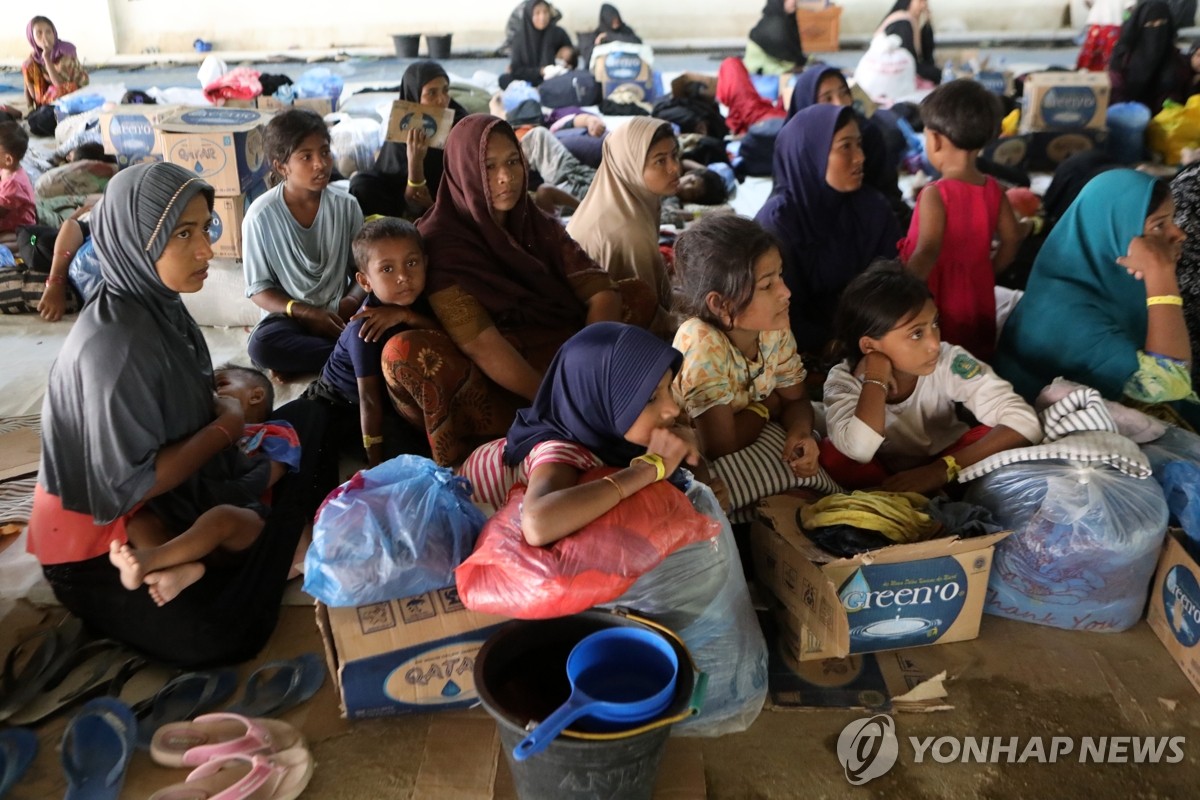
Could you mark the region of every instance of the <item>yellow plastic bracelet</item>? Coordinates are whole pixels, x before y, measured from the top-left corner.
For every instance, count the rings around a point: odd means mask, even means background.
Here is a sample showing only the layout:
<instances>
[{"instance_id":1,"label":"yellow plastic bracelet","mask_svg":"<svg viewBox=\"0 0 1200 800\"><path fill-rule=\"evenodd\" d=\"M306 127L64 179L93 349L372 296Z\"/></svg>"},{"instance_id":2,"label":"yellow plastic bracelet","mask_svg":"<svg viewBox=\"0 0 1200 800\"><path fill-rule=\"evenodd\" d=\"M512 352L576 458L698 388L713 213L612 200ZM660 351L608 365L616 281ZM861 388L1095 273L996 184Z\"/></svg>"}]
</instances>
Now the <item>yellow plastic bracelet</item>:
<instances>
[{"instance_id":1,"label":"yellow plastic bracelet","mask_svg":"<svg viewBox=\"0 0 1200 800\"><path fill-rule=\"evenodd\" d=\"M952 455L947 455L941 459L946 465L946 469L947 483L954 482L958 477L961 471L961 467Z\"/></svg>"},{"instance_id":2,"label":"yellow plastic bracelet","mask_svg":"<svg viewBox=\"0 0 1200 800\"><path fill-rule=\"evenodd\" d=\"M290 299L287 303L285 309L285 315L288 317L293 317L293 306L298 302L294 299Z\"/></svg>"},{"instance_id":3,"label":"yellow plastic bracelet","mask_svg":"<svg viewBox=\"0 0 1200 800\"><path fill-rule=\"evenodd\" d=\"M1183 306L1183 298L1179 295L1160 295L1147 297L1146 303L1148 307L1158 305Z\"/></svg>"},{"instance_id":4,"label":"yellow plastic bracelet","mask_svg":"<svg viewBox=\"0 0 1200 800\"><path fill-rule=\"evenodd\" d=\"M372 436L364 434L362 438L364 448L369 448L376 445L382 444L384 440L384 436Z\"/></svg>"},{"instance_id":5,"label":"yellow plastic bracelet","mask_svg":"<svg viewBox=\"0 0 1200 800\"><path fill-rule=\"evenodd\" d=\"M767 407L762 402L751 402L746 408L750 411L756 414L765 420L770 420L770 413Z\"/></svg>"},{"instance_id":6,"label":"yellow plastic bracelet","mask_svg":"<svg viewBox=\"0 0 1200 800\"><path fill-rule=\"evenodd\" d=\"M631 459L630 466L634 466L636 462L643 462L653 467L656 471L656 476L655 481L662 481L666 476L665 464L661 456L652 453L648 453Z\"/></svg>"}]
</instances>

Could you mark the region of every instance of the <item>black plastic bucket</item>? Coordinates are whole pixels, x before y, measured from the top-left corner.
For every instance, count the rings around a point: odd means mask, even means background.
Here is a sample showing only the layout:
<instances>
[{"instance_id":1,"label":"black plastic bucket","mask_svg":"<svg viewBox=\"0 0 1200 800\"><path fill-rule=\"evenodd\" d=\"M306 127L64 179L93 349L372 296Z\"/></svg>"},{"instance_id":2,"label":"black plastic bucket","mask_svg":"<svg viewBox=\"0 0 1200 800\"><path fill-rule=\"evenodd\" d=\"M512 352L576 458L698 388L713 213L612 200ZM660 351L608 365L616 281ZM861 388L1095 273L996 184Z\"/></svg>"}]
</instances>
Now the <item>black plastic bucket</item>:
<instances>
[{"instance_id":1,"label":"black plastic bucket","mask_svg":"<svg viewBox=\"0 0 1200 800\"><path fill-rule=\"evenodd\" d=\"M497 722L502 746L519 797L525 800L548 798L603 800L650 800L671 724L698 712L705 688L705 677L697 672L686 648L672 633L639 618L605 611L590 611L574 616L547 620L510 622L492 635L481 649L475 663L475 683L483 706ZM630 731L602 732L568 729L542 752L522 762L514 762L511 751L526 737L529 725L545 719L570 696L565 664L573 647L589 634L616 626L640 627L663 634L678 654L680 667L674 700L658 719Z\"/></svg>"},{"instance_id":2,"label":"black plastic bucket","mask_svg":"<svg viewBox=\"0 0 1200 800\"><path fill-rule=\"evenodd\" d=\"M450 59L452 34L425 34L428 58L434 60Z\"/></svg>"},{"instance_id":3,"label":"black plastic bucket","mask_svg":"<svg viewBox=\"0 0 1200 800\"><path fill-rule=\"evenodd\" d=\"M392 36L397 57L404 58L416 58L419 52L420 34L398 34Z\"/></svg>"}]
</instances>

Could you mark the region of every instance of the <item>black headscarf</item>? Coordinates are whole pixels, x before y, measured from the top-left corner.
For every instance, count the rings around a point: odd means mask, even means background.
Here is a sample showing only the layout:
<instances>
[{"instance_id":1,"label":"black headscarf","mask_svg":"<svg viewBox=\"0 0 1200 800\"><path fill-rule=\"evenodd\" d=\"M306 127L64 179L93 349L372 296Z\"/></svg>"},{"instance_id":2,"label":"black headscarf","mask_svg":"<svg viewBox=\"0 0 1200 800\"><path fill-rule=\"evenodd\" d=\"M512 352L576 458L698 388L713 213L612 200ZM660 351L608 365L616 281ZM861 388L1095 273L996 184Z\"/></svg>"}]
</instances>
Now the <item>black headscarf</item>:
<instances>
[{"instance_id":1,"label":"black headscarf","mask_svg":"<svg viewBox=\"0 0 1200 800\"><path fill-rule=\"evenodd\" d=\"M358 201L365 215L380 214L399 217L409 215L405 197L409 172L407 146L405 142L384 141L373 168L358 173L351 179L350 192ZM419 104L423 86L440 77L449 80L447 73L437 62L425 60L410 64L403 76L398 99ZM424 159L424 173L430 194L435 197L444 171L444 150L430 147ZM455 100L451 100L449 106L454 112L454 125L467 116L468 111Z\"/></svg>"},{"instance_id":2,"label":"black headscarf","mask_svg":"<svg viewBox=\"0 0 1200 800\"><path fill-rule=\"evenodd\" d=\"M93 244L101 265L102 284L73 327L51 371L42 413L42 453L39 483L68 510L90 514L98 524L107 524L129 512L144 498L156 481L155 462L160 449L193 433L214 419L212 363L205 339L177 293L161 282L156 266L187 204L201 194L212 208L213 188L185 168L165 162L128 167L114 177L93 214ZM184 491L201 477L194 475L175 491Z\"/></svg>"},{"instance_id":3,"label":"black headscarf","mask_svg":"<svg viewBox=\"0 0 1200 800\"><path fill-rule=\"evenodd\" d=\"M612 4L602 4L599 15L599 25L595 34L605 34L606 42L617 42L642 43L641 38L637 36L633 28L626 24L618 9ZM617 27L613 28L613 22L620 22Z\"/></svg>"},{"instance_id":4,"label":"black headscarf","mask_svg":"<svg viewBox=\"0 0 1200 800\"><path fill-rule=\"evenodd\" d=\"M788 13L784 8L784 0L767 0L760 20L750 32L749 38L771 57L800 65L804 64L806 59L801 42L795 12Z\"/></svg>"},{"instance_id":5,"label":"black headscarf","mask_svg":"<svg viewBox=\"0 0 1200 800\"><path fill-rule=\"evenodd\" d=\"M544 30L538 30L533 24L532 13L535 6L541 4L551 6L546 0L528 0L525 5L520 28L513 40L510 70L513 79L525 80L534 85L539 84L542 80L541 69L555 63L556 54L563 46L573 46L568 34L552 20Z\"/></svg>"},{"instance_id":6,"label":"black headscarf","mask_svg":"<svg viewBox=\"0 0 1200 800\"><path fill-rule=\"evenodd\" d=\"M934 83L940 82L941 74L934 57L935 40L932 25L927 21L923 23L918 31L916 25L910 17L892 19L894 15L909 11L912 0L896 0L884 18L880 26L885 34L898 36L901 40L902 46L912 54L916 63L917 71L920 76Z\"/></svg>"},{"instance_id":7,"label":"black headscarf","mask_svg":"<svg viewBox=\"0 0 1200 800\"><path fill-rule=\"evenodd\" d=\"M1112 51L1109 70L1114 73L1113 88L1113 102L1139 101L1156 113L1166 98L1176 99L1180 56L1175 44L1176 30L1169 5L1162 0L1143 0L1133 10L1121 28L1120 36Z\"/></svg>"}]
</instances>

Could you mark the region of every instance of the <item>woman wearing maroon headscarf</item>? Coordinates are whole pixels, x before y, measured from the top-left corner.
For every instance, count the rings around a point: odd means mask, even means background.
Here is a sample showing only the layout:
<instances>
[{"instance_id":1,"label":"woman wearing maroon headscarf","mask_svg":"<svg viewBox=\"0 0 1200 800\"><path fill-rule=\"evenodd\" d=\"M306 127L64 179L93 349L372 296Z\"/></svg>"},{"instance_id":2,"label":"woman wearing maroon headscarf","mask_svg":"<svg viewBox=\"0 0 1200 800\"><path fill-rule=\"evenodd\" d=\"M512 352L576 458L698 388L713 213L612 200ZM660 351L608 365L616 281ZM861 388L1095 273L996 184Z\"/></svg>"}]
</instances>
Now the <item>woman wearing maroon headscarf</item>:
<instances>
[{"instance_id":1,"label":"woman wearing maroon headscarf","mask_svg":"<svg viewBox=\"0 0 1200 800\"><path fill-rule=\"evenodd\" d=\"M27 26L26 35L33 52L22 64L26 101L31 110L51 104L55 99L75 91L88 83L88 76L78 59L75 45L60 39L53 23L45 16L34 16Z\"/></svg>"},{"instance_id":2,"label":"woman wearing maroon headscarf","mask_svg":"<svg viewBox=\"0 0 1200 800\"><path fill-rule=\"evenodd\" d=\"M427 432L434 460L443 465L460 463L475 446L505 434L518 411L534 398L545 369L563 342L591 322L607 320L648 324L655 306L649 287L640 281L622 281L619 286L570 238L560 223L537 208L528 196L527 168L514 132L507 122L487 114L468 115L452 129L445 146L443 176L434 205L418 222L429 262L426 290L429 303L445 332L414 329L394 336L383 350L384 373L392 403L408 421Z\"/></svg>"}]
</instances>

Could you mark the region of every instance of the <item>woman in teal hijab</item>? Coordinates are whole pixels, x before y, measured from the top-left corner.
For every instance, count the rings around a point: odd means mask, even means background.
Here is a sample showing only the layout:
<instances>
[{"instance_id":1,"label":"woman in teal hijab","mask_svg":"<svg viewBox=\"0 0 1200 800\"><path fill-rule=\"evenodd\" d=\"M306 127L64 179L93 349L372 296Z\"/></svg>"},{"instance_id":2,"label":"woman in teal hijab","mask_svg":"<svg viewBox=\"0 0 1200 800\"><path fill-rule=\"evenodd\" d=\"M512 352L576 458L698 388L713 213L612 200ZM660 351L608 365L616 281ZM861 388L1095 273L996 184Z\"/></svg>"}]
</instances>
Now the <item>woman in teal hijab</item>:
<instances>
[{"instance_id":1,"label":"woman in teal hijab","mask_svg":"<svg viewBox=\"0 0 1200 800\"><path fill-rule=\"evenodd\" d=\"M1025 293L1004 327L992 367L1030 401L1057 375L1096 388L1106 397L1142 407L1186 399L1194 401L1177 409L1190 421L1200 421L1200 412L1190 379L1191 352L1175 270L1185 235L1174 222L1175 207L1167 183L1134 170L1120 169L1101 174L1088 183L1048 237L1035 262Z\"/></svg>"}]
</instances>

